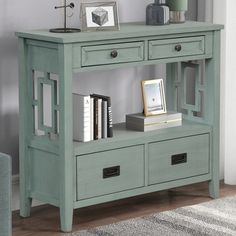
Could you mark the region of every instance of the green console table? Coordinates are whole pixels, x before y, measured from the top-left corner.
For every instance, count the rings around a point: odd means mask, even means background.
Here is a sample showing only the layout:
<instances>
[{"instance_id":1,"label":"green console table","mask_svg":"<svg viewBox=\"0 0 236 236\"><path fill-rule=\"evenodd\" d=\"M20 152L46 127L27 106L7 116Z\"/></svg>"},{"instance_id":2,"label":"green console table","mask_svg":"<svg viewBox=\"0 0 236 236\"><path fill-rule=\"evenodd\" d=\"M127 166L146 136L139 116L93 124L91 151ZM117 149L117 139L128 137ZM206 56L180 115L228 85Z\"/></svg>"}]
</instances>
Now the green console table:
<instances>
[{"instance_id":1,"label":"green console table","mask_svg":"<svg viewBox=\"0 0 236 236\"><path fill-rule=\"evenodd\" d=\"M176 24L165 26L147 26L142 23L133 23L121 24L120 31L61 34L50 33L45 30L40 30L17 33L19 41L20 132L20 188L21 196L20 215L29 218L32 199L36 199L60 208L61 230L67 232L72 230L73 210L79 208L91 205L199 182L209 181L209 188L210 196L214 198L219 196L219 139L220 71L220 31L224 26L207 23L193 22L187 22L183 24ZM114 137L85 143L73 142L73 120L72 99L73 73L127 67L159 64L166 63L166 95L167 109L182 112L183 116L183 126L147 132L126 131L125 124L114 124ZM195 100L190 102L188 98L188 85L190 79L194 81ZM104 176L106 168L110 168L109 176ZM45 122L45 112L50 118L50 122ZM189 71L194 71L194 76L189 76ZM49 97L45 95L45 90L49 90ZM44 108L47 102L50 108Z\"/></svg>"}]
</instances>

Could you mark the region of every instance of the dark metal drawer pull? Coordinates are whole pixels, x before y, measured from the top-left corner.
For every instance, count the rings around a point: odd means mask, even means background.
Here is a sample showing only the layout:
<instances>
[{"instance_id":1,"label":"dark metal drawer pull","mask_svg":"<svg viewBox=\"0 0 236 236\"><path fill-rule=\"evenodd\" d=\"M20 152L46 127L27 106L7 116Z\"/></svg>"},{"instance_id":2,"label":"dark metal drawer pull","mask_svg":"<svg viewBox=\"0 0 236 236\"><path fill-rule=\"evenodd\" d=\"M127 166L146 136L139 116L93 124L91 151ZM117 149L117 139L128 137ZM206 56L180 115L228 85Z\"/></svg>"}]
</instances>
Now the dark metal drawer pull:
<instances>
[{"instance_id":1,"label":"dark metal drawer pull","mask_svg":"<svg viewBox=\"0 0 236 236\"><path fill-rule=\"evenodd\" d=\"M181 154L172 155L171 158L171 165L175 165L183 163L186 163L187 161L187 153L183 153Z\"/></svg>"},{"instance_id":2,"label":"dark metal drawer pull","mask_svg":"<svg viewBox=\"0 0 236 236\"><path fill-rule=\"evenodd\" d=\"M117 50L113 50L110 55L111 55L112 58L115 58L119 55L118 54Z\"/></svg>"},{"instance_id":3,"label":"dark metal drawer pull","mask_svg":"<svg viewBox=\"0 0 236 236\"><path fill-rule=\"evenodd\" d=\"M175 46L175 50L178 52L182 50L182 46L179 44Z\"/></svg>"},{"instance_id":4,"label":"dark metal drawer pull","mask_svg":"<svg viewBox=\"0 0 236 236\"><path fill-rule=\"evenodd\" d=\"M103 171L103 177L104 179L107 178L113 177L120 176L120 166L112 166L114 167L104 168Z\"/></svg>"}]
</instances>

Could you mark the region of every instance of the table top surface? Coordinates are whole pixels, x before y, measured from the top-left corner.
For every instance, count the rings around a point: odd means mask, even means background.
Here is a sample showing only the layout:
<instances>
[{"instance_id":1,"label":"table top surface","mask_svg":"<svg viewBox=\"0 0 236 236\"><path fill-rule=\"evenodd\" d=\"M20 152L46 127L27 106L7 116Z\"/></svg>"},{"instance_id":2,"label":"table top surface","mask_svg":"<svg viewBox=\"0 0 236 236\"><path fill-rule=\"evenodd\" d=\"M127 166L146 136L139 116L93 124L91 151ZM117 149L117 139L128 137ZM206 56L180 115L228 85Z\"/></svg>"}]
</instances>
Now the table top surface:
<instances>
[{"instance_id":1,"label":"table top surface","mask_svg":"<svg viewBox=\"0 0 236 236\"><path fill-rule=\"evenodd\" d=\"M90 32L68 33L52 33L47 29L16 32L16 36L18 37L30 39L39 40L58 43L71 43L92 41L107 40L138 37L150 36L165 35L183 33L193 33L198 32L213 31L223 29L223 25L214 24L205 22L187 21L188 22L178 24L174 24L159 26L148 26L142 22L128 23L124 23L120 24L120 31L96 31Z\"/></svg>"}]
</instances>

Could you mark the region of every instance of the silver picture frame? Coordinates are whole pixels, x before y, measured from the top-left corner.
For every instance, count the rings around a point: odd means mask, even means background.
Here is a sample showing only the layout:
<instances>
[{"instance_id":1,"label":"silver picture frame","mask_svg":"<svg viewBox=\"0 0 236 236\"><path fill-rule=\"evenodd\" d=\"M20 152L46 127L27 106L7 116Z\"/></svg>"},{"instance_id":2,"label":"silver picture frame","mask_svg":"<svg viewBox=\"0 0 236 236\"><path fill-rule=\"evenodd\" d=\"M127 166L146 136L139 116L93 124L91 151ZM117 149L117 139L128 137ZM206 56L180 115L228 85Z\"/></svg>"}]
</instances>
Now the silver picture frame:
<instances>
[{"instance_id":1,"label":"silver picture frame","mask_svg":"<svg viewBox=\"0 0 236 236\"><path fill-rule=\"evenodd\" d=\"M144 109L144 115L147 116L156 115L166 113L166 105L164 88L164 84L163 79L155 79L151 80L145 80L141 81L142 85L142 93Z\"/></svg>"},{"instance_id":2,"label":"silver picture frame","mask_svg":"<svg viewBox=\"0 0 236 236\"><path fill-rule=\"evenodd\" d=\"M80 15L81 25L82 31L97 31L118 30L120 29L118 15L118 11L117 2L115 1L98 1L92 2L86 1L81 3L80 11Z\"/></svg>"}]
</instances>

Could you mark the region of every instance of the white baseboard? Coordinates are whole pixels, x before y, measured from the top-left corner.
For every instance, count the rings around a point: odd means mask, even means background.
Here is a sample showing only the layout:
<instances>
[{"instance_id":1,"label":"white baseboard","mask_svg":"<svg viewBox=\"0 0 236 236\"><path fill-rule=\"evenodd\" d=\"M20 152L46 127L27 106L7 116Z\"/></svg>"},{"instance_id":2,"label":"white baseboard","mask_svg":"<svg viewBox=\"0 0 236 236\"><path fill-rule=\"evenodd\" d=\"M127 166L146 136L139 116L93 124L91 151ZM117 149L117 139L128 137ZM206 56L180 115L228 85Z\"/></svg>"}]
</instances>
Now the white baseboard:
<instances>
[{"instance_id":1,"label":"white baseboard","mask_svg":"<svg viewBox=\"0 0 236 236\"><path fill-rule=\"evenodd\" d=\"M19 183L19 175L13 175L12 178L12 211L19 210L20 206L20 200ZM33 199L32 206L36 206L43 205L44 203L34 200Z\"/></svg>"}]
</instances>

